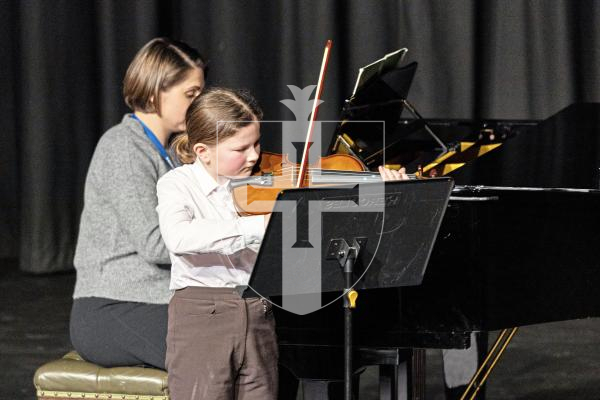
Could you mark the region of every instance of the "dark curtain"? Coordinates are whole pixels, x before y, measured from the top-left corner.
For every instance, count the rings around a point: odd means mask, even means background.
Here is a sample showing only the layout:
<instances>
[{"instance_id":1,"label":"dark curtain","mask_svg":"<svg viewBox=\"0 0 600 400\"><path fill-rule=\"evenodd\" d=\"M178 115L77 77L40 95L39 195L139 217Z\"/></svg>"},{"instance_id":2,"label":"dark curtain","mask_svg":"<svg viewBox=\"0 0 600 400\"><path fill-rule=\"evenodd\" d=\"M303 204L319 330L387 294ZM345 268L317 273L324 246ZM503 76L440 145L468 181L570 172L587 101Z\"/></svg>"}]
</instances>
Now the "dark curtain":
<instances>
[{"instance_id":1,"label":"dark curtain","mask_svg":"<svg viewBox=\"0 0 600 400\"><path fill-rule=\"evenodd\" d=\"M336 119L343 101L351 92L358 68L401 46L409 49L407 60L420 63L409 97L425 118L477 118L542 119L576 101L596 101L600 99L599 71L600 63L600 1L467 0L325 1L154 0L72 1L19 0L1 2L0 27L4 45L0 46L2 117L0 172L0 257L18 257L22 271L42 273L71 269L87 166L99 135L118 121L126 110L121 97L121 83L126 67L138 48L154 36L169 36L190 42L210 59L209 84L249 88L263 104L266 119L295 119L279 100L292 97L286 85L304 86L316 83L324 42L331 37L335 43L320 118Z\"/></svg>"}]
</instances>

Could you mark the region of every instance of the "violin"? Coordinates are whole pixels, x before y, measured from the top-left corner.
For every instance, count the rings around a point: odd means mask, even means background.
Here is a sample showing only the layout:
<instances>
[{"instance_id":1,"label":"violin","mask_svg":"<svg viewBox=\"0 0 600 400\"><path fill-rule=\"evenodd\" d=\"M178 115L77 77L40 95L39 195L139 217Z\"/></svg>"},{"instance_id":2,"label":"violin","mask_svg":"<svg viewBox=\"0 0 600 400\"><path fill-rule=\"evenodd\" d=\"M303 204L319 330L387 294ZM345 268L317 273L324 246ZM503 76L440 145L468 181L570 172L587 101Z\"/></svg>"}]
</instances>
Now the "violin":
<instances>
[{"instance_id":1,"label":"violin","mask_svg":"<svg viewBox=\"0 0 600 400\"><path fill-rule=\"evenodd\" d=\"M253 215L264 214L272 212L274 202L279 192L285 189L296 188L301 169L299 164L291 162L286 154L280 154L263 151L250 177L230 181L233 191L234 201L240 215ZM379 172L370 172L358 158L347 154L335 154L320 158L314 165L310 165L304 178L303 187L327 186L356 183L366 183L381 182L381 176ZM409 179L416 178L416 175L409 175Z\"/></svg>"},{"instance_id":2,"label":"violin","mask_svg":"<svg viewBox=\"0 0 600 400\"><path fill-rule=\"evenodd\" d=\"M314 165L308 165L308 150L322 92L324 79L328 62L332 41L328 40L326 46L307 134L301 163L297 164L290 161L287 154L280 154L263 151L250 177L231 181L234 202L240 215L255 215L271 213L278 194L284 189L342 184L378 182L382 180L380 172L370 172L361 160L349 154L337 154L320 157ZM409 175L409 179L418 177Z\"/></svg>"}]
</instances>

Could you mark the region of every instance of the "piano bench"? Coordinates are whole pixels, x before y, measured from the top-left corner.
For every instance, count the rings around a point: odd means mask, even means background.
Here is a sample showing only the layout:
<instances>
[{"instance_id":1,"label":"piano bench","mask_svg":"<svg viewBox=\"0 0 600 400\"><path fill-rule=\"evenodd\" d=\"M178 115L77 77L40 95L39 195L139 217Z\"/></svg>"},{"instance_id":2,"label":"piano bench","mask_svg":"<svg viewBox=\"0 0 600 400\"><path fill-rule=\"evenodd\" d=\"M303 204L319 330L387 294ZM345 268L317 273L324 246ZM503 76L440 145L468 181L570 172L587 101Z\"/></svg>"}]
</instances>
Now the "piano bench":
<instances>
[{"instance_id":1,"label":"piano bench","mask_svg":"<svg viewBox=\"0 0 600 400\"><path fill-rule=\"evenodd\" d=\"M414 348L382 348L370 347L368 348L358 348L358 355L361 365L370 366L379 365L379 398L396 400L401 398L412 399L421 399L425 398L425 350Z\"/></svg>"},{"instance_id":2,"label":"piano bench","mask_svg":"<svg viewBox=\"0 0 600 400\"><path fill-rule=\"evenodd\" d=\"M412 358L414 349L410 348L392 348L362 347L358 349L358 353L360 360L363 365L398 365Z\"/></svg>"},{"instance_id":3,"label":"piano bench","mask_svg":"<svg viewBox=\"0 0 600 400\"><path fill-rule=\"evenodd\" d=\"M60 359L49 362L38 368L34 376L34 383L38 400L71 400L75 398L83 399L120 400L169 400L167 381L167 372L158 369L142 367L124 367L104 368L83 360L75 351L71 351Z\"/></svg>"}]
</instances>

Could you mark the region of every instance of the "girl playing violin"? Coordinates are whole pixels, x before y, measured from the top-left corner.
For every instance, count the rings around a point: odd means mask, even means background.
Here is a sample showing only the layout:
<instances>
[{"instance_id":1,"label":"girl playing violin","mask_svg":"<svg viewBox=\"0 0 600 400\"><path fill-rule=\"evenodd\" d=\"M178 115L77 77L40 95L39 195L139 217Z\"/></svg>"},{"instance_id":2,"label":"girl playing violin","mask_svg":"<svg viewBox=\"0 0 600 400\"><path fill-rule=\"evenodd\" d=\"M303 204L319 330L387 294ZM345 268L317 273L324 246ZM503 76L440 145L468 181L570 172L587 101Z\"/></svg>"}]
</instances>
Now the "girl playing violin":
<instances>
[{"instance_id":1,"label":"girl playing violin","mask_svg":"<svg viewBox=\"0 0 600 400\"><path fill-rule=\"evenodd\" d=\"M193 101L186 114L186 133L175 139L175 151L184 165L165 174L157 183L159 225L172 262L170 289L176 290L168 306L167 365L170 392L172 400L217 399L274 400L277 396L277 372L278 350L273 315L265 299L242 299L234 287L247 285L268 219L268 215L240 216L234 204L229 177L249 176L260 155L260 123L262 113L255 99L245 91L220 88L213 88L204 92ZM381 169L383 179L401 179L403 172Z\"/></svg>"}]
</instances>

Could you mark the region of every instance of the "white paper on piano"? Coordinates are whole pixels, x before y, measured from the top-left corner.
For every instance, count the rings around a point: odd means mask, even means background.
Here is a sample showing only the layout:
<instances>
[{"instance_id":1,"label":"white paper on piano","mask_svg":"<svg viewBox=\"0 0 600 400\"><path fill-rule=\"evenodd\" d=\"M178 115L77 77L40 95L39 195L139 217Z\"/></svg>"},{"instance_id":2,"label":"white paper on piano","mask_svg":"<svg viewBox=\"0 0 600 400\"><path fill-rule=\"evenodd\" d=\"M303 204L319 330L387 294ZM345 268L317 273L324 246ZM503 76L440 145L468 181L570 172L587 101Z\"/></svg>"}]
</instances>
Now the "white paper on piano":
<instances>
[{"instance_id":1,"label":"white paper on piano","mask_svg":"<svg viewBox=\"0 0 600 400\"><path fill-rule=\"evenodd\" d=\"M399 67L404 57L407 52L407 48L402 48L387 54L382 58L359 69L358 75L352 95L354 96L360 87L361 87L370 79L375 75L384 73L395 68Z\"/></svg>"}]
</instances>

